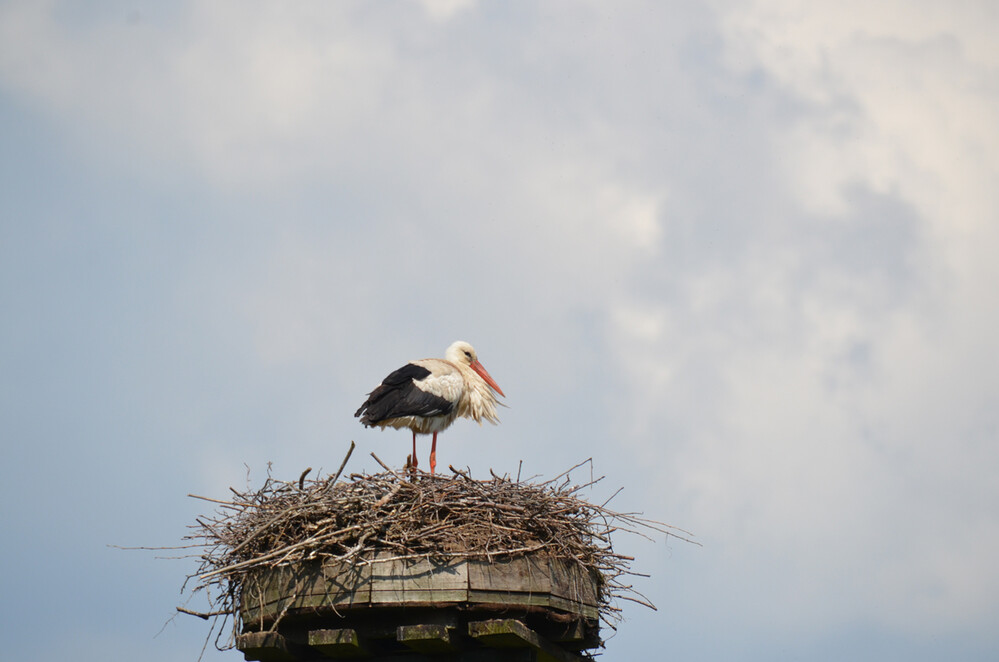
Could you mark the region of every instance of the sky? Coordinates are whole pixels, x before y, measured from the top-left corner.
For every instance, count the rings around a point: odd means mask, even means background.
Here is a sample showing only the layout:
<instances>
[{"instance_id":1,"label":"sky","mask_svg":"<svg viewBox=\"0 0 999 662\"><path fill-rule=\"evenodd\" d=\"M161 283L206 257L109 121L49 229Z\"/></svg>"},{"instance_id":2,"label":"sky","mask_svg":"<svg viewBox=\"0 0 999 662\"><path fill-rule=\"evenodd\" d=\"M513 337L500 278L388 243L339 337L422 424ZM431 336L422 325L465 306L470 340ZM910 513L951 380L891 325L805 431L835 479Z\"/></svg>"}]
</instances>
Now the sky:
<instances>
[{"instance_id":1,"label":"sky","mask_svg":"<svg viewBox=\"0 0 999 662\"><path fill-rule=\"evenodd\" d=\"M611 505L683 528L699 543L620 536L615 549L635 557L636 585L659 609L628 603L600 659L612 662L666 654L684 660L995 660L999 654L999 294L999 51L994 36L999 7L992 1L696 2L200 2L0 0L0 524L3 528L0 627L11 660L196 660L207 632L199 618L173 616L176 605L203 606L179 590L197 561L117 547L178 545L208 505L187 494L218 498L272 475L295 480L305 467L334 472L352 439L359 445L347 471L379 471L371 453L396 466L404 462L409 432L363 429L352 414L381 378L408 360L441 355L452 340L468 340L507 396L496 427L460 420L439 439L438 460L473 472L551 477L587 458L602 481L582 494L599 503L623 486ZM209 662L242 659L208 647Z\"/></svg>"}]
</instances>

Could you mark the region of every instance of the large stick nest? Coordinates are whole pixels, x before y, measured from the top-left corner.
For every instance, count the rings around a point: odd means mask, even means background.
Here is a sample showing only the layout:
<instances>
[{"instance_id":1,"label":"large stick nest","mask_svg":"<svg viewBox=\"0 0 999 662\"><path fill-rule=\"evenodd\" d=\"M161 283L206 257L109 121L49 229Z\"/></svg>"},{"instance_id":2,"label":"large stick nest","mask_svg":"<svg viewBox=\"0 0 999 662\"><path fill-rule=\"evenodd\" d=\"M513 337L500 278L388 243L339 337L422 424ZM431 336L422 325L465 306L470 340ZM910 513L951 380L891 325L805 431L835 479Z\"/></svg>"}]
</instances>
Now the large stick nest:
<instances>
[{"instance_id":1,"label":"large stick nest","mask_svg":"<svg viewBox=\"0 0 999 662\"><path fill-rule=\"evenodd\" d=\"M187 579L195 584L192 594L204 591L212 609L207 613L178 610L225 622L232 617L233 635L239 632L238 611L244 579L251 571L323 559L364 565L379 552L390 552L393 558L469 559L492 560L542 552L576 564L599 577L599 607L602 621L614 628L620 611L616 601L623 598L655 608L627 582L633 558L614 552L611 536L615 531L626 531L647 537L658 533L687 540L685 531L630 513L620 513L581 499L578 492L602 479L573 484L569 474L581 464L551 480L534 483L493 474L489 480L476 480L466 473L452 469L454 476L429 475L421 472L406 475L390 470L375 475L353 474L339 480L340 473L317 480L306 479L307 470L297 481L282 481L269 476L259 490L235 491L230 501L201 498L219 505L215 515L199 517L189 540L202 550L199 569ZM216 636L216 647L230 648L234 641L224 643Z\"/></svg>"}]
</instances>

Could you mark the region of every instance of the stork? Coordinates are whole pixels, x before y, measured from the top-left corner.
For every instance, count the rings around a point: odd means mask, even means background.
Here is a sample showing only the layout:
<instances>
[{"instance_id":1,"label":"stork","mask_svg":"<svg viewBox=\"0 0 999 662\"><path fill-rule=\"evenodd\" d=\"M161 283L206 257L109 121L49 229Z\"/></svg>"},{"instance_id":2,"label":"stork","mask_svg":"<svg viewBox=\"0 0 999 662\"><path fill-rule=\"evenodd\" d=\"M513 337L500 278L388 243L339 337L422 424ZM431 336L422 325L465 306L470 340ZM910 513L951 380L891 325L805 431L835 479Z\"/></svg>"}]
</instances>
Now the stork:
<instances>
[{"instance_id":1,"label":"stork","mask_svg":"<svg viewBox=\"0 0 999 662\"><path fill-rule=\"evenodd\" d=\"M435 473L437 435L451 425L457 417L470 418L481 424L483 419L493 424L499 423L496 413L497 400L493 392L506 396L479 361L473 347L468 342L458 341L448 347L444 359L431 358L412 361L390 374L371 393L355 414L366 427L410 428L413 434L412 466L417 467L416 434L433 434L430 458L431 475Z\"/></svg>"}]
</instances>

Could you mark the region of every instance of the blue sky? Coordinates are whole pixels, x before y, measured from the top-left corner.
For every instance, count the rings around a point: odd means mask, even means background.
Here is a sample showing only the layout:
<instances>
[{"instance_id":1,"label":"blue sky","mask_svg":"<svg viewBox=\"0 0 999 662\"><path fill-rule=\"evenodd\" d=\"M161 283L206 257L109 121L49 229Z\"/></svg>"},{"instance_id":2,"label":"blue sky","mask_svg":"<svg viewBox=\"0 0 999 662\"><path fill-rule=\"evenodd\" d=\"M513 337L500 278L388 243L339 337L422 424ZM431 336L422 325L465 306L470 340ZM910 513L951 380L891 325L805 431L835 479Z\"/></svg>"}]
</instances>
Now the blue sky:
<instances>
[{"instance_id":1,"label":"blue sky","mask_svg":"<svg viewBox=\"0 0 999 662\"><path fill-rule=\"evenodd\" d=\"M409 3L304 3L0 2L0 428L4 545L0 622L12 659L195 659L206 630L197 618L170 619L193 563L108 546L176 544L205 505L184 495L222 496L232 486L259 485L270 462L277 476L295 478L307 466L334 471L352 438L359 447L350 469L376 471L370 452L398 465L406 456L407 432L364 430L351 415L374 384L406 360L439 355L455 339L469 340L508 397L498 428L459 422L440 438L441 464L552 476L590 456L604 480L591 494L599 502L624 485L614 504L693 531L703 546L622 538L617 545L652 577L636 584L660 610L628 604L604 660L636 659L659 648L688 660L992 660L999 654L999 483L993 475L999 463L999 260L999 60L994 3L850 2L821 6L790 2L522 3L429 0ZM209 650L206 660L242 659Z\"/></svg>"}]
</instances>

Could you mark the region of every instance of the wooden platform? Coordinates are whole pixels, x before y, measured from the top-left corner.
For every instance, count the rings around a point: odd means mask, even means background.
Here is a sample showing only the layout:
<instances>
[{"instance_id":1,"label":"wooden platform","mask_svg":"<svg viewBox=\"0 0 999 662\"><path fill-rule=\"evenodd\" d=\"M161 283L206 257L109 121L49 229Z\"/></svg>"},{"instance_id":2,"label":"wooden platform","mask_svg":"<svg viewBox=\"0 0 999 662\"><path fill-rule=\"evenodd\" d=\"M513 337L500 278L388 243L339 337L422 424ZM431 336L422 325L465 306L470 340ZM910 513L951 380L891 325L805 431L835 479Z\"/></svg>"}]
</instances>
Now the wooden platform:
<instances>
[{"instance_id":1,"label":"wooden platform","mask_svg":"<svg viewBox=\"0 0 999 662\"><path fill-rule=\"evenodd\" d=\"M583 659L576 653L599 645L599 578L564 560L535 555L491 562L458 558L445 562L397 559L383 553L366 564L314 563L257 572L243 584L241 613L244 632L236 643L249 661L284 662L337 658L366 658L373 661L446 659L458 661L531 660L566 662Z\"/></svg>"},{"instance_id":2,"label":"wooden platform","mask_svg":"<svg viewBox=\"0 0 999 662\"><path fill-rule=\"evenodd\" d=\"M546 557L523 557L492 562L460 559L438 564L428 560L392 560L388 554L382 554L367 565L315 564L286 567L255 573L243 585L241 615L243 622L251 626L268 625L283 612L340 612L374 606L383 607L428 605L443 606L462 604L537 607L594 620L598 618L598 578L565 561Z\"/></svg>"}]
</instances>

